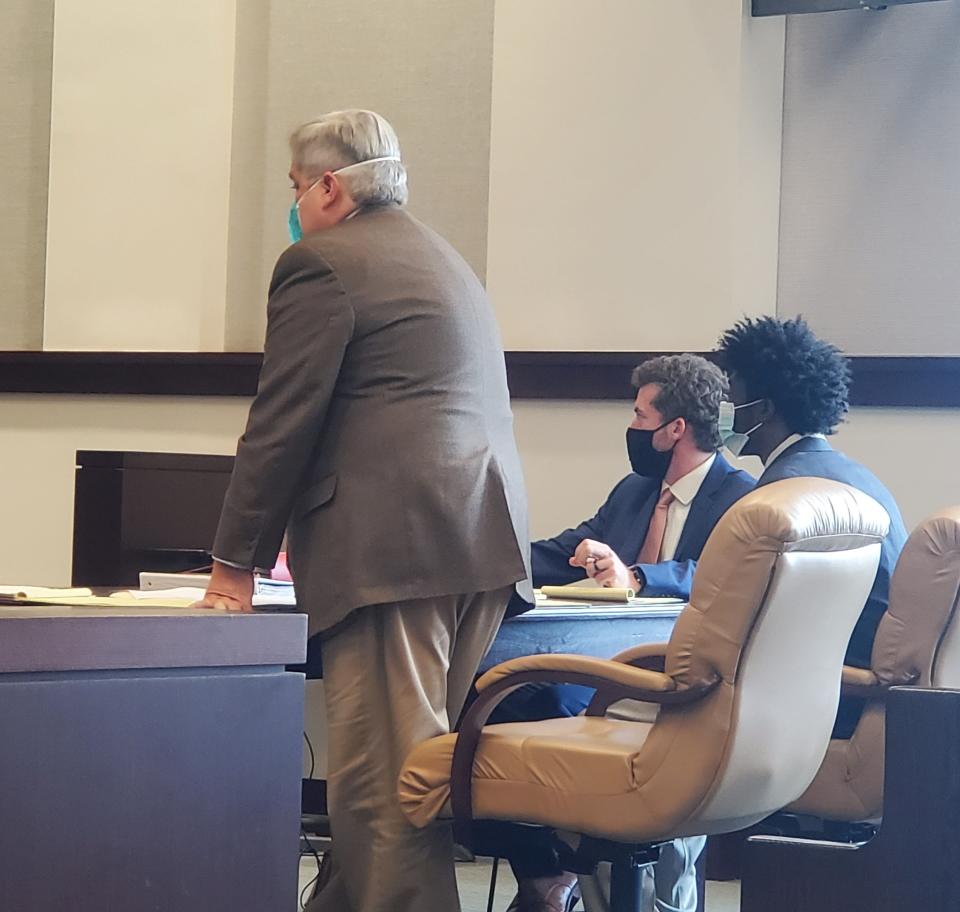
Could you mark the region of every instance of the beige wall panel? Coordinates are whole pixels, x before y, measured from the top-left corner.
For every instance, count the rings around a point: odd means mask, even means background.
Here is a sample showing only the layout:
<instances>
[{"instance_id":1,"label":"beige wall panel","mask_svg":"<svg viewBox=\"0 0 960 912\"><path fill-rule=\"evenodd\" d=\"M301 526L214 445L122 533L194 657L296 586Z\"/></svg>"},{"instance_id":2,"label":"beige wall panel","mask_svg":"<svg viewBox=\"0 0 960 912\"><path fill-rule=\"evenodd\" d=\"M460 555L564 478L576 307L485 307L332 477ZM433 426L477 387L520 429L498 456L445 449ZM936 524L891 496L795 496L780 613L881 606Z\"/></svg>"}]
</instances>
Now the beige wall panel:
<instances>
[{"instance_id":1,"label":"beige wall panel","mask_svg":"<svg viewBox=\"0 0 960 912\"><path fill-rule=\"evenodd\" d=\"M0 484L0 499L9 518L0 531L0 582L20 582L31 579L48 580L54 585L69 585L71 569L75 451L84 449L233 454L244 423L249 402L245 399L0 395L0 450L6 454Z\"/></svg>"},{"instance_id":2,"label":"beige wall panel","mask_svg":"<svg viewBox=\"0 0 960 912\"><path fill-rule=\"evenodd\" d=\"M237 90L237 118L234 122L234 167L242 166L245 144L266 143L260 180L235 175L231 209L230 288L226 338L230 349L256 349L262 346L267 285L275 260L287 245L287 213L292 197L287 176L289 164L287 136L296 125L328 110L356 107L376 109L390 120L398 131L410 180L410 210L443 234L483 277L486 253L493 0L408 0L400 5L383 0L326 0L275 0L270 4L265 71L255 49L260 11L255 4L239 2ZM267 91L264 120L259 125L251 115L241 124L241 110L255 108L264 84ZM262 235L240 221L259 217Z\"/></svg>"},{"instance_id":3,"label":"beige wall panel","mask_svg":"<svg viewBox=\"0 0 960 912\"><path fill-rule=\"evenodd\" d=\"M615 0L599 5L570 0L501 1L495 10L488 285L499 313L508 349L677 350L712 347L720 331L741 314L774 308L784 29L782 18L751 21L741 0Z\"/></svg>"},{"instance_id":4,"label":"beige wall panel","mask_svg":"<svg viewBox=\"0 0 960 912\"><path fill-rule=\"evenodd\" d=\"M844 12L823 16L790 17L787 38L779 308L786 317L802 312L817 330L849 352L868 355L960 355L960 322L957 317L960 267L960 3L941 2L892 8L879 13Z\"/></svg>"},{"instance_id":5,"label":"beige wall panel","mask_svg":"<svg viewBox=\"0 0 960 912\"><path fill-rule=\"evenodd\" d=\"M42 343L45 252L53 18L53 0L4 0L0 8L0 202L0 349L39 349Z\"/></svg>"},{"instance_id":6,"label":"beige wall panel","mask_svg":"<svg viewBox=\"0 0 960 912\"><path fill-rule=\"evenodd\" d=\"M852 410L848 420L830 441L849 456L870 468L889 489L900 507L908 530L932 513L946 506L960 505L960 489L956 484L956 455L960 450L960 411L953 409L908 409L863 408Z\"/></svg>"},{"instance_id":7,"label":"beige wall panel","mask_svg":"<svg viewBox=\"0 0 960 912\"><path fill-rule=\"evenodd\" d=\"M0 582L69 583L70 575L75 450L108 449L231 454L245 421L249 400L82 396L0 396L0 449L5 455L0 494L6 515L16 518L0 527ZM516 431L529 491L531 530L535 537L550 536L593 515L615 483L629 471L623 433L630 418L630 401L619 402L515 402ZM850 456L871 467L897 498L909 527L939 507L960 501L948 482L954 473L954 454L960 450L960 411L856 409L835 440ZM924 440L923 467L917 465L917 451L912 442ZM744 468L757 470L756 460L747 459ZM583 433L570 435L571 427Z\"/></svg>"},{"instance_id":8,"label":"beige wall panel","mask_svg":"<svg viewBox=\"0 0 960 912\"><path fill-rule=\"evenodd\" d=\"M629 399L622 403L574 401L562 402L519 401L514 403L516 433L523 461L530 503L531 534L536 538L550 536L593 515L616 483L630 471L624 437L631 416ZM960 494L948 481L955 475L955 455L960 449L960 410L856 408L831 443L872 470L890 490L900 506L908 529L941 507L960 503ZM754 456L735 461L744 470L757 476L763 467ZM919 468L917 449L912 443L923 440L923 466Z\"/></svg>"},{"instance_id":9,"label":"beige wall panel","mask_svg":"<svg viewBox=\"0 0 960 912\"><path fill-rule=\"evenodd\" d=\"M44 346L51 349L222 350L226 277L226 243L233 86L235 0L149 0L126 6L107 0L57 0L55 22Z\"/></svg>"},{"instance_id":10,"label":"beige wall panel","mask_svg":"<svg viewBox=\"0 0 960 912\"><path fill-rule=\"evenodd\" d=\"M531 532L534 537L550 536L591 516L615 484L629 471L623 433L630 419L630 402L526 402L514 403L517 436L523 460L531 507ZM837 435L831 439L832 444L871 469L890 490L900 506L908 529L939 508L960 503L960 493L949 483L955 472L955 455L960 449L960 410L858 408L853 410ZM763 469L756 457L746 457L737 464L755 476ZM914 442L923 440L923 467L918 466L918 452ZM583 432L575 435L564 432L571 427Z\"/></svg>"}]
</instances>

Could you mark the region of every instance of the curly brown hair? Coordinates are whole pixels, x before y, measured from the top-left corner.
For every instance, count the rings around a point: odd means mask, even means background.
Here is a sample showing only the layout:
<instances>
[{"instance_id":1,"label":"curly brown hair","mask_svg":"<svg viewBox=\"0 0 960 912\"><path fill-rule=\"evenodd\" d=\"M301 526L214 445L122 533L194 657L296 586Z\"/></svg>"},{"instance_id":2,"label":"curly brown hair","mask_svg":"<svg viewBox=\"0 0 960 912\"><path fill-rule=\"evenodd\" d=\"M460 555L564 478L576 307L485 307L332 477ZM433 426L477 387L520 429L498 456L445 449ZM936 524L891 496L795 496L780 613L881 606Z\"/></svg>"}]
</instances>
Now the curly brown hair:
<instances>
[{"instance_id":1,"label":"curly brown hair","mask_svg":"<svg viewBox=\"0 0 960 912\"><path fill-rule=\"evenodd\" d=\"M719 404L727 396L728 384L725 374L714 364L699 356L684 354L658 356L640 364L633 370L632 381L636 389L649 384L656 384L660 388L652 403L667 421L682 417L692 429L697 447L704 451L717 451L722 443L718 428Z\"/></svg>"}]
</instances>

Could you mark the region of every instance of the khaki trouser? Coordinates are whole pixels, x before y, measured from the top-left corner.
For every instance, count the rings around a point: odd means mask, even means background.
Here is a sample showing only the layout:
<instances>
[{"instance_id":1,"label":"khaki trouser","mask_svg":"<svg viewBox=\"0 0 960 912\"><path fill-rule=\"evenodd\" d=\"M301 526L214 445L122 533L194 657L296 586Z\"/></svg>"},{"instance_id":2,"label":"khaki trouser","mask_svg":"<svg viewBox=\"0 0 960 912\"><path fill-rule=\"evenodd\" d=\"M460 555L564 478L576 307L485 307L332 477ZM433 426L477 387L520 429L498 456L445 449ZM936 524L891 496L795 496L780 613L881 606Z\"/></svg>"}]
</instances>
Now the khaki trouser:
<instances>
[{"instance_id":1,"label":"khaki trouser","mask_svg":"<svg viewBox=\"0 0 960 912\"><path fill-rule=\"evenodd\" d=\"M448 732L457 719L478 666L496 634L514 587L493 592L435 598L361 608L323 639L322 654L328 729L328 802L334 851L329 878L306 908L310 912L456 912L460 909L453 863L452 833L448 823L417 830L402 815L396 794L398 774L408 753L420 742Z\"/></svg>"}]
</instances>

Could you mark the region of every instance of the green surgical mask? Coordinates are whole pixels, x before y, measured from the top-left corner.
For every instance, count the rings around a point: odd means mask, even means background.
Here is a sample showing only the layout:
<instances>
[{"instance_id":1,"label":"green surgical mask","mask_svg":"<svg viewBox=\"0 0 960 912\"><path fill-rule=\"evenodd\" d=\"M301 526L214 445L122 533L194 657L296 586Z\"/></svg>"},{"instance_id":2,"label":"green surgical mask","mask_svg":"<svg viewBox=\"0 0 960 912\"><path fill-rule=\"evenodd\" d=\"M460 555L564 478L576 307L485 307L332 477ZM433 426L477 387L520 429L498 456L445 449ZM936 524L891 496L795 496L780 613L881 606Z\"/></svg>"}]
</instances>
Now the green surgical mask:
<instances>
[{"instance_id":1,"label":"green surgical mask","mask_svg":"<svg viewBox=\"0 0 960 912\"><path fill-rule=\"evenodd\" d=\"M299 200L295 200L291 205L288 216L288 229L291 243L296 244L302 239L303 233L299 215L299 206L303 198L323 180L320 178L312 184L301 196ZM331 172L333 174L341 173L360 166L383 161L400 161L399 156L382 156L349 165Z\"/></svg>"},{"instance_id":2,"label":"green surgical mask","mask_svg":"<svg viewBox=\"0 0 960 912\"><path fill-rule=\"evenodd\" d=\"M288 218L288 229L292 244L297 244L302 238L303 234L299 214L299 209L300 203L304 197L322 181L322 177L311 185L301 196L299 200L295 200L291 205Z\"/></svg>"},{"instance_id":3,"label":"green surgical mask","mask_svg":"<svg viewBox=\"0 0 960 912\"><path fill-rule=\"evenodd\" d=\"M751 435L757 431L762 425L762 420L747 432L739 433L734 431L735 413L738 409L749 407L758 403L763 399L757 399L737 406L727 400L720 403L718 415L718 428L723 446L734 456L739 456L748 442Z\"/></svg>"}]
</instances>

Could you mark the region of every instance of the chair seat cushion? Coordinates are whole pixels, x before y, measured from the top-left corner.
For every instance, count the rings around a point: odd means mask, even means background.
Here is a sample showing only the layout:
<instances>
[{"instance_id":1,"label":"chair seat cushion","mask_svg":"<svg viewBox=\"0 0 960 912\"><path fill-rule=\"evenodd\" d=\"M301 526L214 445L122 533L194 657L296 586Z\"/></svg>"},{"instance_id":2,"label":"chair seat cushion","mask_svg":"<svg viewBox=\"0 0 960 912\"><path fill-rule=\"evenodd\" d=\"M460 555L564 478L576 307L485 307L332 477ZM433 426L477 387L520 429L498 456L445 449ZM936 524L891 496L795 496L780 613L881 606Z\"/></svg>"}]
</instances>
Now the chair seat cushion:
<instances>
[{"instance_id":1,"label":"chair seat cushion","mask_svg":"<svg viewBox=\"0 0 960 912\"><path fill-rule=\"evenodd\" d=\"M792 812L811 815L837 821L858 822L874 820L882 815L884 766L884 718L882 706L873 705L863 714L853 739L831 739L825 758L813 782L802 796L786 809Z\"/></svg>"},{"instance_id":2,"label":"chair seat cushion","mask_svg":"<svg viewBox=\"0 0 960 912\"><path fill-rule=\"evenodd\" d=\"M576 717L533 722L500 724L485 727L474 764L474 818L524 822L608 836L615 831L636 829L630 820L643 811L637 792L636 761L652 724L596 717ZM415 749L408 758L400 777L399 796L405 815L417 826L425 826L438 817L450 817L450 774L456 734L431 739Z\"/></svg>"}]
</instances>

